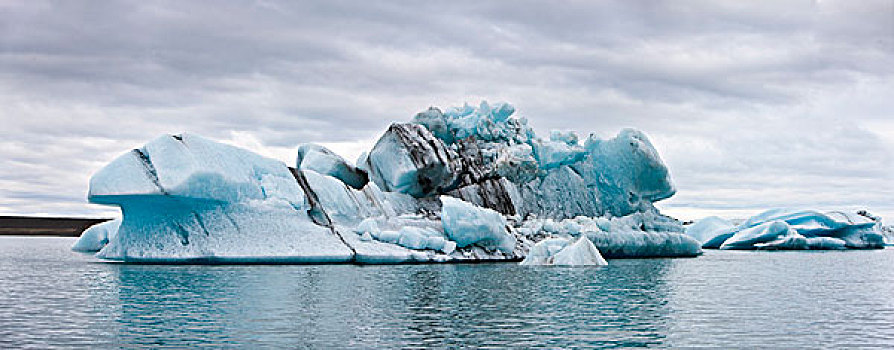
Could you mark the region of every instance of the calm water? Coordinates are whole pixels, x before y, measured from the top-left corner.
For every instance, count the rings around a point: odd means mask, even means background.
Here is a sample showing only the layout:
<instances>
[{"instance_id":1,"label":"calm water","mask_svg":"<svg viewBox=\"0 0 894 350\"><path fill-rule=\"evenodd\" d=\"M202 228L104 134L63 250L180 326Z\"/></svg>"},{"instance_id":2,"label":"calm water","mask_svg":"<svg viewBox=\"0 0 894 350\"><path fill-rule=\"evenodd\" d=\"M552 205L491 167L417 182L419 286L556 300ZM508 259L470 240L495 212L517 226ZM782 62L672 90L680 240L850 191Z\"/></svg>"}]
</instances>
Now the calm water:
<instances>
[{"instance_id":1,"label":"calm water","mask_svg":"<svg viewBox=\"0 0 894 350\"><path fill-rule=\"evenodd\" d=\"M96 263L90 257L68 251L74 239L0 237L0 347L154 347L169 346L362 348L427 347L616 347L639 346L668 347L793 347L894 346L894 250L811 253L710 252L697 259L614 260L603 268L533 268L507 264L373 266L145 266Z\"/></svg>"}]
</instances>

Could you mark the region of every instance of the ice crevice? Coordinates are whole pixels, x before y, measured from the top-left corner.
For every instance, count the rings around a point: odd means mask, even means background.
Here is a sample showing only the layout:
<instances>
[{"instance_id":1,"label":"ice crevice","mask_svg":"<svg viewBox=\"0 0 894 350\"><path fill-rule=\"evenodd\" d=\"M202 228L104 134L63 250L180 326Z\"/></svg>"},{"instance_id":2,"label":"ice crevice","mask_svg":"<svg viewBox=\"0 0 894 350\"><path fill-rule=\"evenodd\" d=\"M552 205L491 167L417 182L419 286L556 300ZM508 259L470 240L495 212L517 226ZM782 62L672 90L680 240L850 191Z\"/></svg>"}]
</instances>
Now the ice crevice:
<instances>
[{"instance_id":1,"label":"ice crevice","mask_svg":"<svg viewBox=\"0 0 894 350\"><path fill-rule=\"evenodd\" d=\"M167 194L167 192L161 184L158 175L157 171L152 163L150 158L145 150L137 149L131 150L137 155L146 173L151 181L158 189L162 194Z\"/></svg>"},{"instance_id":2,"label":"ice crevice","mask_svg":"<svg viewBox=\"0 0 894 350\"><path fill-rule=\"evenodd\" d=\"M306 195L309 207L308 212L316 224L329 228L332 234L338 237L341 242L349 249L351 250L351 257L350 261L356 261L357 252L355 248L349 243L345 239L334 227L331 220L326 212L321 207L320 201L317 194L310 186L304 174L300 171L294 168L289 168L289 170L295 177L299 185Z\"/></svg>"}]
</instances>

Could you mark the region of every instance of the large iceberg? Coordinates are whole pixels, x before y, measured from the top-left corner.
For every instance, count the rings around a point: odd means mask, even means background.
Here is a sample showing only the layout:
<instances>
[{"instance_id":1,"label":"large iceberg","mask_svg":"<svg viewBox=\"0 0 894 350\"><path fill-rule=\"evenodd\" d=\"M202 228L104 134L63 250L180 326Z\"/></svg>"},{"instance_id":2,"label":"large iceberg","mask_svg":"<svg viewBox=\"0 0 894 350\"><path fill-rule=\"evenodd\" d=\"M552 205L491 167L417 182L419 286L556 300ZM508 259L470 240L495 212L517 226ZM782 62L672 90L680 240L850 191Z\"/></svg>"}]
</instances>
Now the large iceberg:
<instances>
[{"instance_id":1,"label":"large iceberg","mask_svg":"<svg viewBox=\"0 0 894 350\"><path fill-rule=\"evenodd\" d=\"M353 253L333 231L314 222L308 213L312 206L292 171L282 163L238 148L218 143L190 134L163 136L123 155L91 177L88 199L94 203L114 205L121 207L123 219L116 235L97 254L98 258L145 262L209 261L216 262L272 261L295 262L341 262L351 260Z\"/></svg>"},{"instance_id":2,"label":"large iceberg","mask_svg":"<svg viewBox=\"0 0 894 350\"><path fill-rule=\"evenodd\" d=\"M861 213L854 214L841 211L823 212L808 210L772 209L754 216L737 225L716 217L708 217L688 227L685 233L703 242L702 247L708 249L737 250L791 250L814 249L822 250L835 249L864 249L881 248L886 244L880 219Z\"/></svg>"},{"instance_id":3,"label":"large iceberg","mask_svg":"<svg viewBox=\"0 0 894 350\"><path fill-rule=\"evenodd\" d=\"M295 167L191 134L166 135L124 154L91 177L88 199L92 202L120 207L123 215L119 229L104 236L107 241L96 256L106 259L138 262L285 262L286 263L354 262L354 263L450 262L455 261L522 260L536 244L550 237L574 242L585 240L607 258L693 256L702 252L697 240L683 234L683 226L678 221L659 213L652 203L675 194L668 170L643 132L628 129L606 141L591 135L582 142L574 132L553 132L548 139L538 138L525 119L512 117L516 110L509 103L466 105L444 111L433 107L416 115L411 123L394 123L355 166L322 146L305 143L299 147ZM575 243L577 253L568 253L568 260L587 256L587 245ZM93 249L106 242L92 237Z\"/></svg>"}]
</instances>

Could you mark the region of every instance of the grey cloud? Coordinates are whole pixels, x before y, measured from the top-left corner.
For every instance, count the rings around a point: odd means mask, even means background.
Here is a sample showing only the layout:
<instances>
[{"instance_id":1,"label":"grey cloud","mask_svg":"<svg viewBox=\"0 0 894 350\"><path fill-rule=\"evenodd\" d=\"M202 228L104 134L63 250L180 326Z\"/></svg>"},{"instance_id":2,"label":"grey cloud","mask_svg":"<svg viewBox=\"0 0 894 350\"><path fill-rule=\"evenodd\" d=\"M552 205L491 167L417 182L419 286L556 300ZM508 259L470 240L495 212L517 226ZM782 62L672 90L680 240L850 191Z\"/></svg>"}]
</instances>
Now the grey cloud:
<instances>
[{"instance_id":1,"label":"grey cloud","mask_svg":"<svg viewBox=\"0 0 894 350\"><path fill-rule=\"evenodd\" d=\"M88 175L116 156L163 133L193 132L226 141L236 132L250 134L266 146L285 150L303 142L346 142L374 139L391 121L400 121L431 105L446 107L482 99L511 101L541 134L555 128L609 137L623 126L645 129L664 156L679 187L679 195L662 205L672 213L697 215L715 210L747 210L770 205L868 205L894 217L894 205L884 198L894 196L894 141L890 140L894 62L894 4L884 1L847 1L727 2L705 1L515 2L511 4L471 1L441 3L332 1L318 2L35 1L0 4L0 144L0 210L7 213L109 214L114 211L84 204Z\"/></svg>"}]
</instances>

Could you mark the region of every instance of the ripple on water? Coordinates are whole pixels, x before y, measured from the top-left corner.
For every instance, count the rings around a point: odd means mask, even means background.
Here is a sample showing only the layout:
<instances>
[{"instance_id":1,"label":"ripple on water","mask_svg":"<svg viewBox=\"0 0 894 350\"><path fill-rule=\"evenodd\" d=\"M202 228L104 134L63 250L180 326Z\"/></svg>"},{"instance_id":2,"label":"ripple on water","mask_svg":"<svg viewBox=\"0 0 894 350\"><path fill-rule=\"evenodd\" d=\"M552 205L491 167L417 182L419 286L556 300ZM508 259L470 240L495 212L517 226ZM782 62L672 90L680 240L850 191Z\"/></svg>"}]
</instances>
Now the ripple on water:
<instances>
[{"instance_id":1,"label":"ripple on water","mask_svg":"<svg viewBox=\"0 0 894 350\"><path fill-rule=\"evenodd\" d=\"M157 347L161 346L370 348L419 347L625 347L636 346L673 347L705 346L720 347L829 347L894 345L894 270L894 250L813 253L727 252L712 251L697 259L660 259L614 260L605 268L524 267L511 264L368 266L145 266L96 263L91 257L68 251L73 239L0 237L0 347Z\"/></svg>"}]
</instances>

